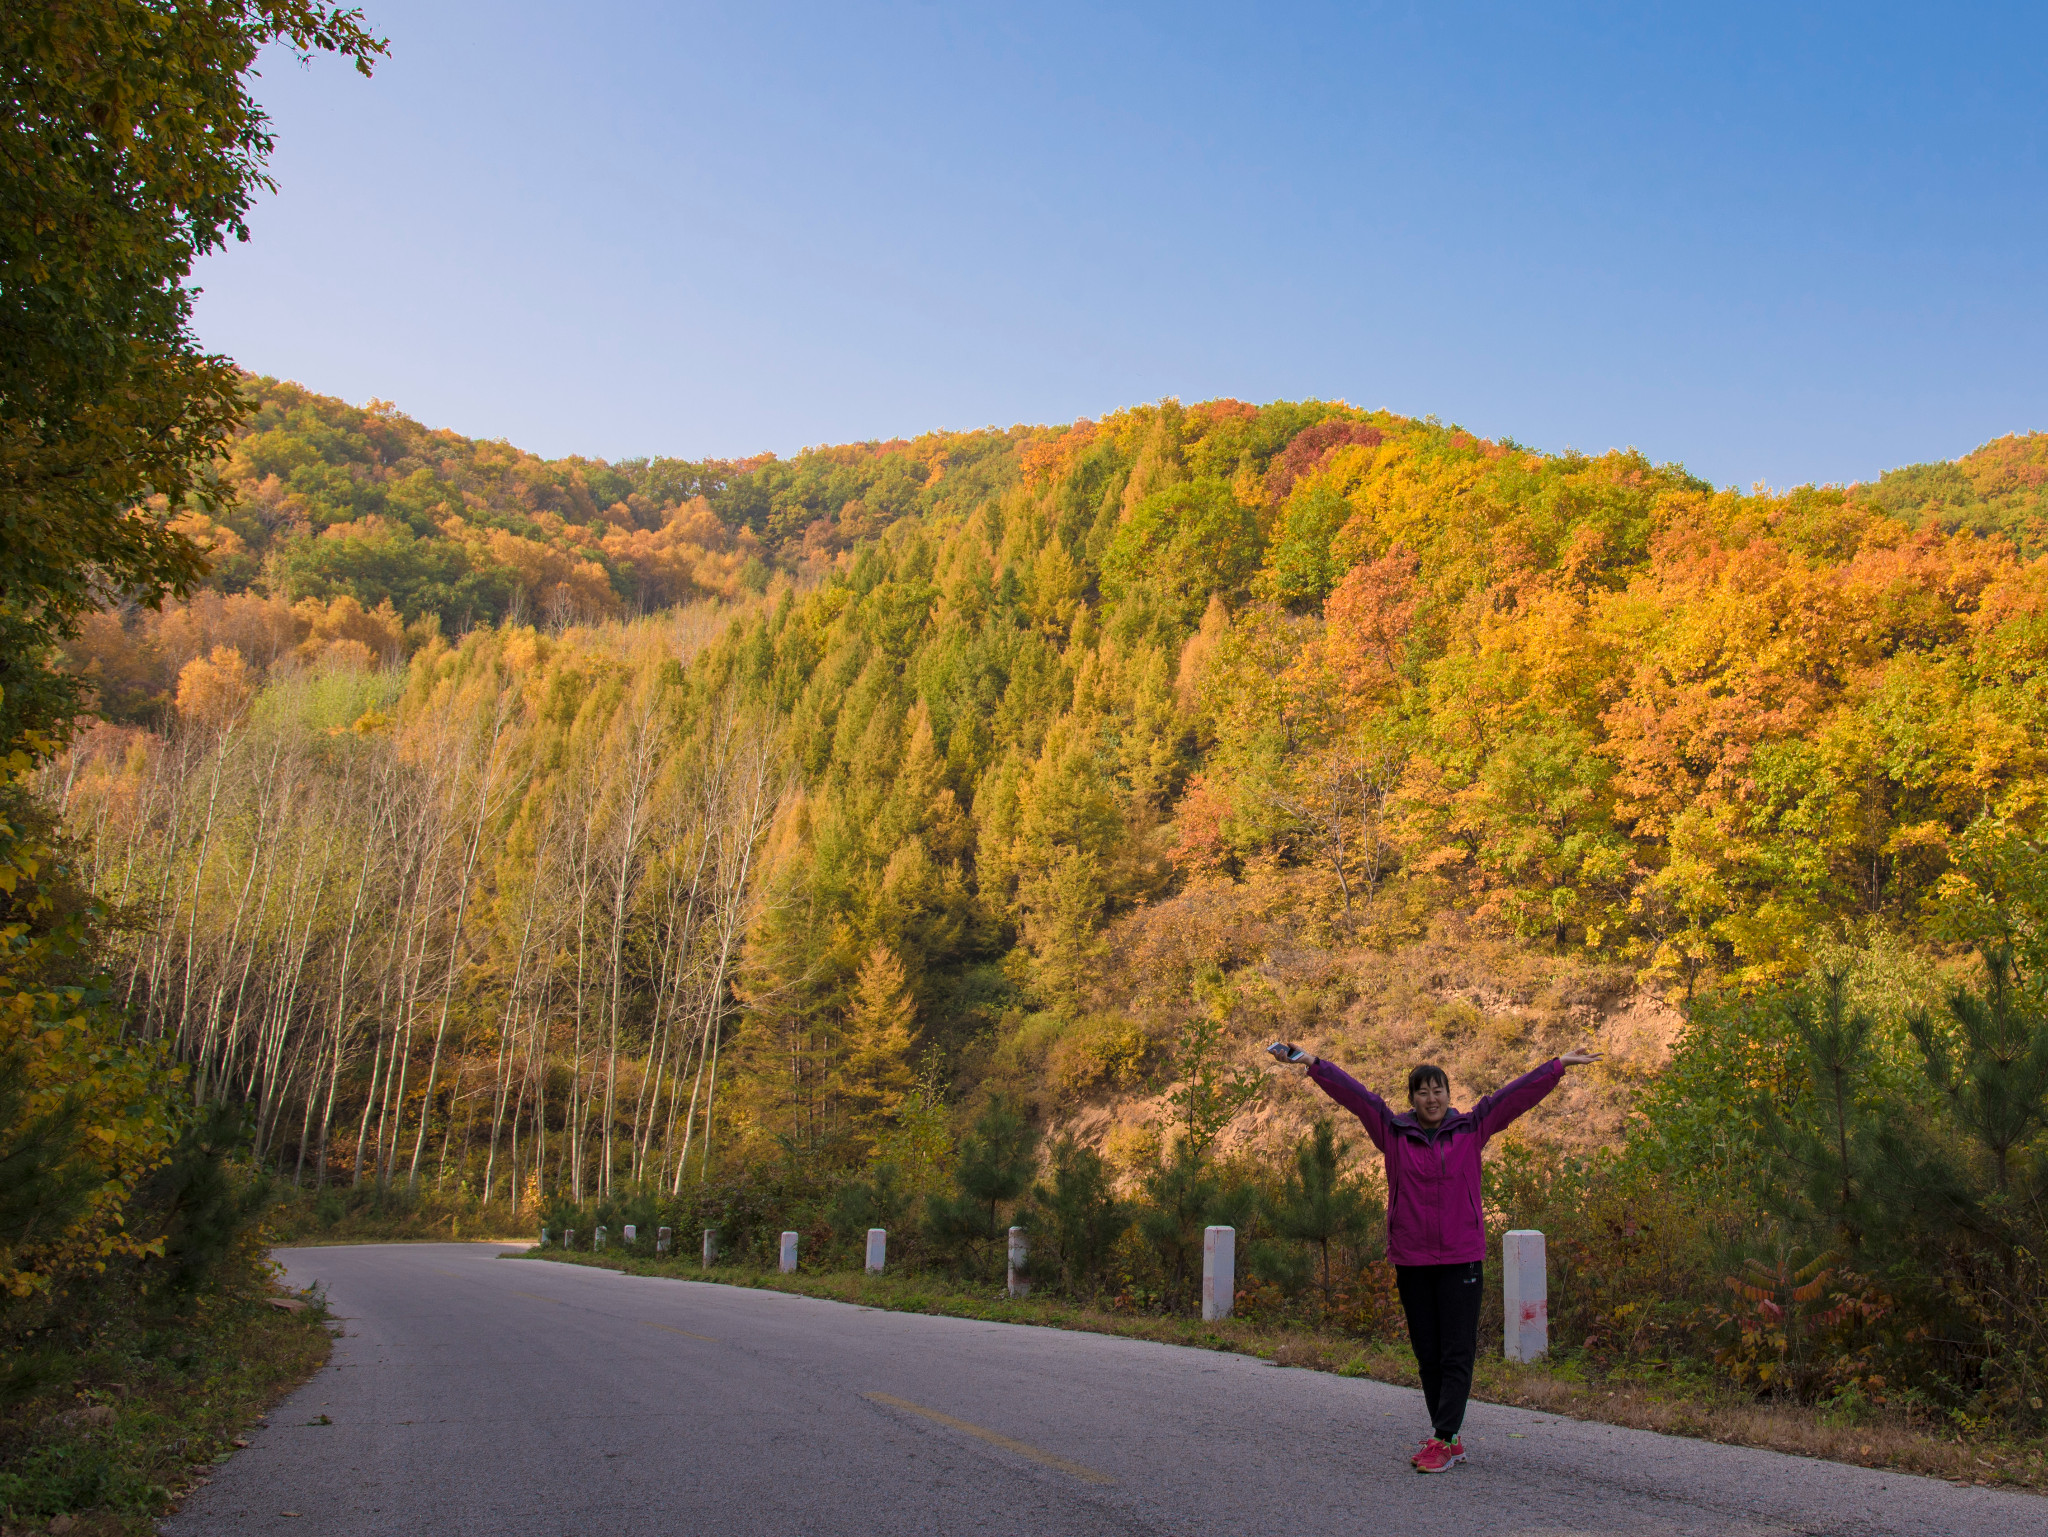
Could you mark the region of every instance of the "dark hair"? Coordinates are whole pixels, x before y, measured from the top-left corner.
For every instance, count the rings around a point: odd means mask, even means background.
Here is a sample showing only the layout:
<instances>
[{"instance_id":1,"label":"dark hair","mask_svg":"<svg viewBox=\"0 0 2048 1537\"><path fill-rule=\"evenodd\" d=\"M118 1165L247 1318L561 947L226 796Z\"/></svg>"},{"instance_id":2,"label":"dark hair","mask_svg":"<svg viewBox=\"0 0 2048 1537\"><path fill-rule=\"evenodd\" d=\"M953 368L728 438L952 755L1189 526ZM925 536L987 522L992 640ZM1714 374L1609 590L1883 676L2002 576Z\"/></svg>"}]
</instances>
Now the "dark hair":
<instances>
[{"instance_id":1,"label":"dark hair","mask_svg":"<svg viewBox=\"0 0 2048 1537\"><path fill-rule=\"evenodd\" d=\"M1448 1078L1443 1069L1432 1064L1422 1064L1413 1068L1408 1077L1408 1094L1411 1100L1423 1085L1430 1082L1436 1082L1442 1084L1448 1093Z\"/></svg>"}]
</instances>

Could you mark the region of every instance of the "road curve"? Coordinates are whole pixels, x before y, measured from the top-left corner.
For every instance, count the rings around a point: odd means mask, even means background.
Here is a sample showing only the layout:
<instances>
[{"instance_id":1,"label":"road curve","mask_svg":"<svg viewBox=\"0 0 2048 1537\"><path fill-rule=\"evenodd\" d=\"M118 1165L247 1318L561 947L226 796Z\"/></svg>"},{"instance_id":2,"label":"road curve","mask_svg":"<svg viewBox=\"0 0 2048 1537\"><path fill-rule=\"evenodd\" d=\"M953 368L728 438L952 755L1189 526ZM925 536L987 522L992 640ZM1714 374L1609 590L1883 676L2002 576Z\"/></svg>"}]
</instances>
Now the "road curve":
<instances>
[{"instance_id":1,"label":"road curve","mask_svg":"<svg viewBox=\"0 0 2048 1537\"><path fill-rule=\"evenodd\" d=\"M488 1245L341 1246L278 1251L294 1286L323 1283L346 1329L330 1360L162 1530L175 1537L254 1533L323 1534L799 1534L1149 1534L1353 1534L1394 1530L1551 1537L1639 1534L2011 1537L2048 1532L2048 1500L1474 1404L1465 1432L1472 1460L1444 1477L1417 1478L1404 1460L1425 1427L1418 1391L1271 1365L1240 1356L1057 1330L886 1312L772 1293L498 1257Z\"/></svg>"}]
</instances>

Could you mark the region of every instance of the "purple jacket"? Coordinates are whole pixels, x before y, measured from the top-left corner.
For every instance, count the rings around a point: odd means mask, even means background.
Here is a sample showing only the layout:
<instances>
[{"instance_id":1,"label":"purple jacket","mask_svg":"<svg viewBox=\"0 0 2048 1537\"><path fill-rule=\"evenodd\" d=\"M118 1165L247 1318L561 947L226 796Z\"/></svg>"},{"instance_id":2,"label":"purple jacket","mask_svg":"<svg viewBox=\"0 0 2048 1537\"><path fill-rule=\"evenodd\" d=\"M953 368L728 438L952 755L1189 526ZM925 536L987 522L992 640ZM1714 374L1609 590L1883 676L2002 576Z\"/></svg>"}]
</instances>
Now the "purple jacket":
<instances>
[{"instance_id":1,"label":"purple jacket","mask_svg":"<svg viewBox=\"0 0 2048 1537\"><path fill-rule=\"evenodd\" d=\"M1388 1258L1396 1265L1462 1264L1484 1259L1486 1250L1481 1194L1481 1151L1488 1139L1542 1100L1562 1078L1565 1068L1554 1058L1479 1101L1472 1111L1451 1110L1433 1131L1424 1129L1412 1113L1393 1115L1384 1101L1334 1065L1321 1059L1309 1068L1309 1077L1337 1103L1357 1116L1384 1157L1387 1183Z\"/></svg>"}]
</instances>

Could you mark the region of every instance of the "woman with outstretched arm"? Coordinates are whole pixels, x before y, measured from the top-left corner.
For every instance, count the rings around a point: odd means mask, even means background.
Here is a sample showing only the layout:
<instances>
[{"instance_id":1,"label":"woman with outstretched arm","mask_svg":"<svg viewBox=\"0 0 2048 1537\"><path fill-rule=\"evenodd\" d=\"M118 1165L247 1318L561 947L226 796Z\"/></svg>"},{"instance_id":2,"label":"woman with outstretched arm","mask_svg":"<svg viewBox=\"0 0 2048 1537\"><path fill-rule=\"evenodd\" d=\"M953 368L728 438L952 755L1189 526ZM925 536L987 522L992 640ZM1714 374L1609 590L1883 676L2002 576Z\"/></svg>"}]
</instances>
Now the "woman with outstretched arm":
<instances>
[{"instance_id":1,"label":"woman with outstretched arm","mask_svg":"<svg viewBox=\"0 0 2048 1537\"><path fill-rule=\"evenodd\" d=\"M1288 1043L1276 1042L1266 1049L1280 1062L1305 1065L1316 1086L1359 1119L1386 1162L1387 1257L1393 1263L1433 1431L1411 1460L1419 1473L1440 1473L1466 1458L1460 1434L1472 1377L1483 1277L1485 1238L1481 1191L1481 1152L1487 1140L1548 1095L1569 1067L1598 1061L1598 1054L1580 1051L1557 1057L1485 1097L1469 1112L1451 1108L1448 1075L1434 1064L1417 1065L1408 1076L1409 1113L1394 1115L1384 1101L1336 1066Z\"/></svg>"}]
</instances>

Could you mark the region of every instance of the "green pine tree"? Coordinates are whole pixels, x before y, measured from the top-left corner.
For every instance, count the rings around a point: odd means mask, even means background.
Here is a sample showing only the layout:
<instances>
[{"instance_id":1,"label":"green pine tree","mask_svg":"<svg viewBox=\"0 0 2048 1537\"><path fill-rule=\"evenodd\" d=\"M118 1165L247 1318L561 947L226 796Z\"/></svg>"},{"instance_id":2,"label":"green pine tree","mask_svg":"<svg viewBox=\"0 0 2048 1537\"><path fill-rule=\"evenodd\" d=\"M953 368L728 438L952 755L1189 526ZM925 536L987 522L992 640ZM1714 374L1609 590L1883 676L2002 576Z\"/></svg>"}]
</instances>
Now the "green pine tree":
<instances>
[{"instance_id":1,"label":"green pine tree","mask_svg":"<svg viewBox=\"0 0 2048 1537\"><path fill-rule=\"evenodd\" d=\"M1213 1164L1201 1156L1193 1140L1183 1137L1159 1160L1145 1178L1145 1203L1136 1220L1140 1234L1159 1252L1169 1299L1183 1302L1199 1276L1204 1227L1223 1224L1243 1230L1256 1208L1256 1193L1248 1186L1221 1177Z\"/></svg>"},{"instance_id":2,"label":"green pine tree","mask_svg":"<svg viewBox=\"0 0 2048 1537\"><path fill-rule=\"evenodd\" d=\"M828 1213L828 1222L841 1242L857 1243L871 1227L897 1230L902 1217L912 1204L913 1192L905 1186L900 1170L891 1162L882 1161L873 1165L867 1178L843 1184L835 1195Z\"/></svg>"},{"instance_id":3,"label":"green pine tree","mask_svg":"<svg viewBox=\"0 0 2048 1537\"><path fill-rule=\"evenodd\" d=\"M1116 1197L1108 1168L1100 1154L1067 1136L1057 1140L1051 1151L1051 1180L1034 1187L1033 1198L1044 1218L1047 1238L1063 1284L1069 1292L1077 1292L1102 1276L1117 1240L1130 1225L1131 1213Z\"/></svg>"},{"instance_id":4,"label":"green pine tree","mask_svg":"<svg viewBox=\"0 0 2048 1537\"><path fill-rule=\"evenodd\" d=\"M1789 991L1766 1005L1776 1016L1777 1031L1805 1080L1804 1091L1789 1101L1761 1095L1752 1106L1766 1145L1778 1155L1782 1177L1776 1191L1777 1203L1792 1217L1821 1225L1846 1252L1856 1253L1873 1225L1883 1220L1885 1148L1881 1146L1882 1120L1870 1098L1876 1021L1868 1012L1849 1004L1846 971L1829 969L1811 985Z\"/></svg>"},{"instance_id":5,"label":"green pine tree","mask_svg":"<svg viewBox=\"0 0 2048 1537\"><path fill-rule=\"evenodd\" d=\"M936 1194L928 1198L926 1228L933 1245L968 1267L979 1269L982 1256L1005 1239L1007 1226L1002 1217L1003 1206L1016 1203L1028 1190L1034 1173L1037 1131L1000 1096L993 1098L962 1143L954 1175L955 1195Z\"/></svg>"},{"instance_id":6,"label":"green pine tree","mask_svg":"<svg viewBox=\"0 0 2048 1537\"><path fill-rule=\"evenodd\" d=\"M1279 1196L1266 1203L1266 1213L1276 1235L1315 1247L1319 1255L1324 1309L1330 1306L1332 1286L1331 1248L1333 1243L1360 1237L1369 1231L1381 1216L1379 1206L1356 1182L1342 1177L1343 1152L1336 1140L1333 1120L1325 1116L1316 1122L1310 1135L1301 1139L1294 1148L1294 1167L1284 1172Z\"/></svg>"},{"instance_id":7,"label":"green pine tree","mask_svg":"<svg viewBox=\"0 0 2048 1537\"><path fill-rule=\"evenodd\" d=\"M1996 1191L2002 1195L2010 1189L2013 1154L2048 1122L2048 1015L2037 997L2017 984L2011 949L2001 946L1984 951L1988 987L1981 997L1959 988L1950 995L1947 1010L1954 1032L1942 1030L1933 1016L1921 1010L1908 1017L1908 1026L1921 1049L1928 1078L1947 1098L1957 1122L1990 1158Z\"/></svg>"}]
</instances>

